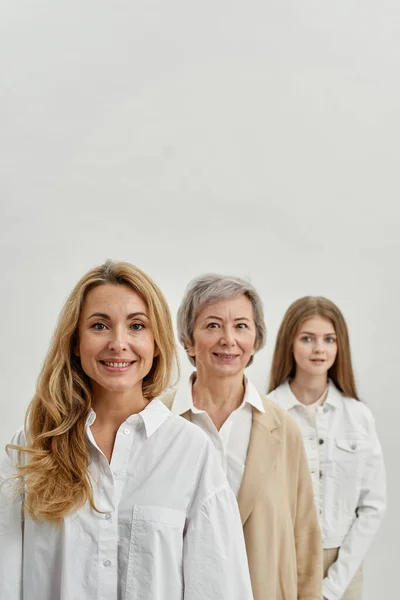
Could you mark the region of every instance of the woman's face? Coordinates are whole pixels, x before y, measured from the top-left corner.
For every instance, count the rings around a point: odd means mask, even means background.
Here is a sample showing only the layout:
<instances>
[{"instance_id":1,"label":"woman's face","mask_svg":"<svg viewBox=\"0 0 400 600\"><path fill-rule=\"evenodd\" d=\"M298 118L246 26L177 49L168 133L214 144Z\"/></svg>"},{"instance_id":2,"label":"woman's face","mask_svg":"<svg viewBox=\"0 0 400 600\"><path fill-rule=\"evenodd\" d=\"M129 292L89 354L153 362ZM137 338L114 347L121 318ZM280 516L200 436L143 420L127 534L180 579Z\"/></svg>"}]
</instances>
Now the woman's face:
<instances>
[{"instance_id":1,"label":"woman's face","mask_svg":"<svg viewBox=\"0 0 400 600\"><path fill-rule=\"evenodd\" d=\"M188 349L188 353L195 358L197 370L204 372L211 376L233 376L244 370L255 351L254 347L256 335L252 304L246 296L241 295L232 298L205 305L199 311L196 317L193 334L193 344Z\"/></svg>"},{"instance_id":2,"label":"woman's face","mask_svg":"<svg viewBox=\"0 0 400 600\"><path fill-rule=\"evenodd\" d=\"M328 319L320 316L316 316L304 321L300 326L295 338L293 346L293 353L296 364L296 374L301 373L311 375L325 375L334 363L337 355L337 338L333 323Z\"/></svg>"},{"instance_id":3,"label":"woman's face","mask_svg":"<svg viewBox=\"0 0 400 600\"><path fill-rule=\"evenodd\" d=\"M113 392L122 392L135 389L142 390L142 379L148 374L152 366L154 357L157 353L146 304L138 294L129 286L104 284L96 287L89 291L84 302L79 321L76 354L80 357L82 368L91 380L95 391L97 386Z\"/></svg>"}]
</instances>

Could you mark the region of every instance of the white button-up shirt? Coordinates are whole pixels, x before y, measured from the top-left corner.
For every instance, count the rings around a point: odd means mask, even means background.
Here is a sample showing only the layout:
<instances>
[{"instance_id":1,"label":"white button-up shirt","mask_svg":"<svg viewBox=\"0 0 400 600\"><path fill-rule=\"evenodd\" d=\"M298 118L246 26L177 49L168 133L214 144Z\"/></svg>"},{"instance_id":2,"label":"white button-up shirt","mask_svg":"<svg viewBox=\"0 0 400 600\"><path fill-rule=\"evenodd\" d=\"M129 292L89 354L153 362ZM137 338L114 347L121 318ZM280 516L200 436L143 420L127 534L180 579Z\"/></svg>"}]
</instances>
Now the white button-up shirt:
<instances>
[{"instance_id":1,"label":"white button-up shirt","mask_svg":"<svg viewBox=\"0 0 400 600\"><path fill-rule=\"evenodd\" d=\"M386 498L385 470L381 447L378 439L372 414L363 402L343 396L333 383L329 382L327 396L323 404L317 408L315 417L304 405L297 400L287 381L267 396L293 415L300 427L303 437L314 488L315 500L319 514L324 548L340 548L338 559L329 570L323 586L324 596L329 600L340 600L360 565L380 524L385 510Z\"/></svg>"},{"instance_id":2,"label":"white button-up shirt","mask_svg":"<svg viewBox=\"0 0 400 600\"><path fill-rule=\"evenodd\" d=\"M104 514L95 511L88 505L63 518L60 527L45 521L34 521L24 512L23 497L16 493L14 482L8 478L16 471L17 452L12 450L0 468L0 600L144 600L249 600L253 598L241 525L237 504L219 464L213 448L206 435L186 420L173 416L160 400L155 399L139 414L130 416L118 429L110 465L97 445L90 429L96 415L92 410L87 422L87 436L95 504ZM13 438L13 443L25 445L25 437L22 430Z\"/></svg>"},{"instance_id":3,"label":"white button-up shirt","mask_svg":"<svg viewBox=\"0 0 400 600\"><path fill-rule=\"evenodd\" d=\"M207 433L216 448L223 468L234 494L238 496L244 472L252 425L252 406L264 414L264 407L260 395L254 385L245 378L245 394L241 405L233 411L218 431L209 415L205 411L197 409L193 404L192 391L192 384L194 373L189 380L180 384L177 390L171 409L173 413L181 415L189 410L191 411L191 421L197 425Z\"/></svg>"}]
</instances>

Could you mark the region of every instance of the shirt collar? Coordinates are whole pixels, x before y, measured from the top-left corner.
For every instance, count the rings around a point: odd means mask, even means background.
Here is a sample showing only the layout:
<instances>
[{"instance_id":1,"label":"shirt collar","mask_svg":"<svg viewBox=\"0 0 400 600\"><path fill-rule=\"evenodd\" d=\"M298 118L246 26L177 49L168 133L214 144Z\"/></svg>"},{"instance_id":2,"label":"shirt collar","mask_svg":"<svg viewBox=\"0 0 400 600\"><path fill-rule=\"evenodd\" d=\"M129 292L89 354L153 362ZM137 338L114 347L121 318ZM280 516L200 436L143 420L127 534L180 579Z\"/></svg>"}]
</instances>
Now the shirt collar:
<instances>
[{"instance_id":1,"label":"shirt collar","mask_svg":"<svg viewBox=\"0 0 400 600\"><path fill-rule=\"evenodd\" d=\"M300 402L299 402L290 387L288 378L283 384L276 389L276 398L280 406L285 409L289 410L296 406L305 406ZM326 399L324 400L324 404L334 407L338 407L340 404L341 394L332 381L329 379Z\"/></svg>"},{"instance_id":2,"label":"shirt collar","mask_svg":"<svg viewBox=\"0 0 400 600\"><path fill-rule=\"evenodd\" d=\"M161 400L155 398L147 404L147 405L140 413L131 415L126 419L125 423L130 423L132 424L140 420L144 424L147 438L148 438L171 416L170 412ZM90 427L94 422L96 418L96 412L91 408L86 420L86 427Z\"/></svg>"},{"instance_id":3,"label":"shirt collar","mask_svg":"<svg viewBox=\"0 0 400 600\"><path fill-rule=\"evenodd\" d=\"M177 390L171 410L175 414L181 415L189 410L196 414L204 412L196 408L193 403L192 390L192 386L195 375L195 371L187 380L181 382ZM263 414L265 411L261 397L256 388L246 377L244 377L245 393L243 403L247 403L255 408Z\"/></svg>"},{"instance_id":4,"label":"shirt collar","mask_svg":"<svg viewBox=\"0 0 400 600\"><path fill-rule=\"evenodd\" d=\"M330 381L329 379L328 388L328 393L326 399L324 403L325 405L329 405L335 408L337 408L341 405L343 397L343 394L337 388L331 379Z\"/></svg>"}]
</instances>

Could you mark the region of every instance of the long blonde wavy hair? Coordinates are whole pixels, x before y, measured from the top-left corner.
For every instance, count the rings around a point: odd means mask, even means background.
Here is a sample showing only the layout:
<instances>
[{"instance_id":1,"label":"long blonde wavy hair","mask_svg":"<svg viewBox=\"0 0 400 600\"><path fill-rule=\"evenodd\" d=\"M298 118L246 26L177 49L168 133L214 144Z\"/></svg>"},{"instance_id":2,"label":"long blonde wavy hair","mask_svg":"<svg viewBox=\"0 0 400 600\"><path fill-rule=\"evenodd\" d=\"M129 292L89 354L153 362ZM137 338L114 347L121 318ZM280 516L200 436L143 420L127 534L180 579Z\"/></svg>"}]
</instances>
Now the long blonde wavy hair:
<instances>
[{"instance_id":1,"label":"long blonde wavy hair","mask_svg":"<svg viewBox=\"0 0 400 600\"><path fill-rule=\"evenodd\" d=\"M296 365L293 354L293 346L295 337L300 327L305 320L318 316L328 319L332 322L337 336L337 355L334 363L328 372L328 376L340 391L347 396L359 400L352 366L349 336L346 322L339 308L331 301L323 297L315 296L307 296L297 300L290 305L284 316L277 335L270 376L268 393L275 389L287 379L295 377Z\"/></svg>"},{"instance_id":2,"label":"long blonde wavy hair","mask_svg":"<svg viewBox=\"0 0 400 600\"><path fill-rule=\"evenodd\" d=\"M142 271L129 263L107 261L84 275L75 287L67 300L61 313L37 384L36 392L29 406L25 421L26 446L7 445L7 449L17 450L28 458L19 462L17 477L25 495L25 508L34 519L43 519L58 523L64 516L88 502L96 510L88 468L89 460L85 434L85 426L92 400L90 380L81 367L80 359L74 354L77 338L77 330L82 307L87 293L96 286L106 284L130 286L147 304L151 326L158 354L154 359L152 367L142 384L143 396L150 401L171 384L175 368L178 373L176 347L170 312L163 294L153 281Z\"/></svg>"}]
</instances>

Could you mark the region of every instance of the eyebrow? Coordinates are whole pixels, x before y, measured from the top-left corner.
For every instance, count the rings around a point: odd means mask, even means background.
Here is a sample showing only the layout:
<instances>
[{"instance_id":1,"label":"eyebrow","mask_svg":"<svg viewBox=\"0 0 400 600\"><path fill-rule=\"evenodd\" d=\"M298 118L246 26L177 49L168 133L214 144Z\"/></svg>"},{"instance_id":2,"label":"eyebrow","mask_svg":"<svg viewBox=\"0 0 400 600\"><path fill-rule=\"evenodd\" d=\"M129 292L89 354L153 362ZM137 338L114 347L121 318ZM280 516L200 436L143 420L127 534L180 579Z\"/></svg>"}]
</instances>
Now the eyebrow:
<instances>
[{"instance_id":1,"label":"eyebrow","mask_svg":"<svg viewBox=\"0 0 400 600\"><path fill-rule=\"evenodd\" d=\"M88 320L94 317L102 318L103 319L107 320L111 320L111 317L105 313L95 312L97 313L93 313L86 319ZM139 316L143 316L147 318L148 320L148 316L146 313L142 312L138 312L130 313L125 319L130 320Z\"/></svg>"},{"instance_id":2,"label":"eyebrow","mask_svg":"<svg viewBox=\"0 0 400 600\"><path fill-rule=\"evenodd\" d=\"M220 321L224 320L220 317L211 315L204 318L207 319L215 319ZM233 320L235 321L247 321L251 322L249 321L251 320L246 317L238 317Z\"/></svg>"},{"instance_id":3,"label":"eyebrow","mask_svg":"<svg viewBox=\"0 0 400 600\"><path fill-rule=\"evenodd\" d=\"M301 331L299 335L304 334L311 335L309 336L318 335L313 332L305 331ZM328 333L324 334L323 333L324 337L329 336L336 336L336 332L332 332L334 333Z\"/></svg>"}]
</instances>

